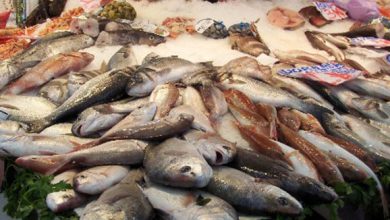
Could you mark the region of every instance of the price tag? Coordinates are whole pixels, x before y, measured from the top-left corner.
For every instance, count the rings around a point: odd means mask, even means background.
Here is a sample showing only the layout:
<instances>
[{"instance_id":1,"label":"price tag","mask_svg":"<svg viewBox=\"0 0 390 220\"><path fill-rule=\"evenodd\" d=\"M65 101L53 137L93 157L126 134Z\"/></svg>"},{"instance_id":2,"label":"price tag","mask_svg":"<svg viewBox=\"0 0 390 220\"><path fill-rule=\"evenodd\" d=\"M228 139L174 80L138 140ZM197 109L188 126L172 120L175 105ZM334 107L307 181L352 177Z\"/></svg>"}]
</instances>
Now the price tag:
<instances>
[{"instance_id":1,"label":"price tag","mask_svg":"<svg viewBox=\"0 0 390 220\"><path fill-rule=\"evenodd\" d=\"M195 26L196 33L197 32L201 34L214 24L214 20L212 19L205 19L198 21Z\"/></svg>"},{"instance_id":2,"label":"price tag","mask_svg":"<svg viewBox=\"0 0 390 220\"><path fill-rule=\"evenodd\" d=\"M351 68L339 63L327 63L319 65L304 67L278 70L278 74L285 76L296 78L302 78L325 83L332 85L338 85L350 80L354 79L363 74L364 72Z\"/></svg>"},{"instance_id":3,"label":"price tag","mask_svg":"<svg viewBox=\"0 0 390 220\"><path fill-rule=\"evenodd\" d=\"M338 7L337 7L335 3L331 2L319 2L315 1L313 3L317 9L323 16L325 19L334 21L335 20L340 20L344 19L348 17L345 11Z\"/></svg>"},{"instance_id":4,"label":"price tag","mask_svg":"<svg viewBox=\"0 0 390 220\"><path fill-rule=\"evenodd\" d=\"M378 38L372 37L359 37L355 38L351 38L351 44L357 46L364 46L373 47L377 48L390 47L390 41L385 39Z\"/></svg>"}]
</instances>

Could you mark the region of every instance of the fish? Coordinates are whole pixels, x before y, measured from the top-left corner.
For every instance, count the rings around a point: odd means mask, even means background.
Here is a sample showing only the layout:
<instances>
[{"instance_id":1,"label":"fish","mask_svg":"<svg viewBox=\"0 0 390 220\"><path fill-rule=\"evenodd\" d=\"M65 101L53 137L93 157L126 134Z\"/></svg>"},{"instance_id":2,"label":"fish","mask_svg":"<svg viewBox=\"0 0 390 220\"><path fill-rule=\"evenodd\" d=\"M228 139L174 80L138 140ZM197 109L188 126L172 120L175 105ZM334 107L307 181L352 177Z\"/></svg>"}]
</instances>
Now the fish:
<instances>
[{"instance_id":1,"label":"fish","mask_svg":"<svg viewBox=\"0 0 390 220\"><path fill-rule=\"evenodd\" d=\"M68 89L67 84L68 86L68 75L64 75L64 76L54 79L42 86L38 93L41 97L45 98L57 105L60 105L68 99L70 95Z\"/></svg>"},{"instance_id":2,"label":"fish","mask_svg":"<svg viewBox=\"0 0 390 220\"><path fill-rule=\"evenodd\" d=\"M139 169L135 170L130 170L126 177L125 177L117 184L109 188L101 194L97 200L86 207L80 217L81 220L93 220L116 219L127 219L148 220L153 218L154 214L153 208L148 200L140 188L137 183L142 181L144 172Z\"/></svg>"},{"instance_id":3,"label":"fish","mask_svg":"<svg viewBox=\"0 0 390 220\"><path fill-rule=\"evenodd\" d=\"M238 148L252 149L249 142L243 138L240 131L237 126L237 121L234 117L230 112L228 112L217 120L216 125L216 129L218 134L224 139L230 142L235 143Z\"/></svg>"},{"instance_id":4,"label":"fish","mask_svg":"<svg viewBox=\"0 0 390 220\"><path fill-rule=\"evenodd\" d=\"M149 103L149 98L134 99L131 98L122 100L103 104L93 106L86 109L79 114L76 120L73 124L72 129L72 133L76 136L83 137L87 137L93 135L111 128L124 118L127 114L144 105Z\"/></svg>"},{"instance_id":5,"label":"fish","mask_svg":"<svg viewBox=\"0 0 390 220\"><path fill-rule=\"evenodd\" d=\"M109 19L88 17L85 21L85 25L81 25L82 32L87 35L93 37L98 37L99 33L105 29L106 23L107 25L110 21Z\"/></svg>"},{"instance_id":6,"label":"fish","mask_svg":"<svg viewBox=\"0 0 390 220\"><path fill-rule=\"evenodd\" d=\"M22 124L18 122L9 120L3 120L5 121L0 121L0 134L21 134L26 133L25 129L25 125Z\"/></svg>"},{"instance_id":7,"label":"fish","mask_svg":"<svg viewBox=\"0 0 390 220\"><path fill-rule=\"evenodd\" d=\"M224 139L218 135L214 133L208 133L200 131L192 130L183 135L184 139L188 142L195 146L205 159L210 165L221 165L229 163L233 160L236 155L237 150L235 144L228 141Z\"/></svg>"},{"instance_id":8,"label":"fish","mask_svg":"<svg viewBox=\"0 0 390 220\"><path fill-rule=\"evenodd\" d=\"M99 35L96 40L95 45L99 47L101 46L116 45L122 45L126 44L137 45L142 45L155 46L159 44L163 43L166 41L165 37L160 36L153 33L146 32L139 30L117 30L119 31L114 31L110 32L104 31L100 32Z\"/></svg>"},{"instance_id":9,"label":"fish","mask_svg":"<svg viewBox=\"0 0 390 220\"><path fill-rule=\"evenodd\" d=\"M275 107L274 106L260 103L258 103L257 105L256 103L257 113L261 115L268 121L269 125L270 132L270 136L274 138L275 139L277 139L277 130L276 126L277 116L277 111Z\"/></svg>"},{"instance_id":10,"label":"fish","mask_svg":"<svg viewBox=\"0 0 390 220\"><path fill-rule=\"evenodd\" d=\"M73 51L77 51L91 46L94 44L94 40L90 37L86 35L72 35L64 37L57 38L41 42L33 45L28 48L21 53L6 61L0 63L0 89L4 88L8 83L24 74L23 71L26 68L32 67L39 63L42 60L60 53L64 53ZM71 44L68 42L72 42Z\"/></svg>"},{"instance_id":11,"label":"fish","mask_svg":"<svg viewBox=\"0 0 390 220\"><path fill-rule=\"evenodd\" d=\"M221 90L215 86L204 86L200 87L200 93L204 104L209 113L210 119L212 121L214 121L228 112L228 105Z\"/></svg>"},{"instance_id":12,"label":"fish","mask_svg":"<svg viewBox=\"0 0 390 220\"><path fill-rule=\"evenodd\" d=\"M78 89L88 81L108 71L106 66L103 62L102 65L100 69L98 70L83 71L77 72L71 72L69 75L67 85L68 92L69 96L73 95Z\"/></svg>"},{"instance_id":13,"label":"fish","mask_svg":"<svg viewBox=\"0 0 390 220\"><path fill-rule=\"evenodd\" d=\"M251 57L245 56L244 56L232 60L227 63L217 70L219 75L230 74L236 74L254 78L260 80L266 81L267 80L271 77L271 68L267 66L259 64L257 60Z\"/></svg>"},{"instance_id":14,"label":"fish","mask_svg":"<svg viewBox=\"0 0 390 220\"><path fill-rule=\"evenodd\" d=\"M165 57L161 57L154 54L149 55L144 60L142 65L136 70L136 74L141 78L138 82L134 84L133 82L129 83L126 90L129 96L142 97L149 95L153 90L157 86L166 83L170 83L176 82L195 74L205 69L205 64L199 63L193 63L187 60L180 58L176 56Z\"/></svg>"},{"instance_id":15,"label":"fish","mask_svg":"<svg viewBox=\"0 0 390 220\"><path fill-rule=\"evenodd\" d=\"M343 36L351 38L360 37L372 37L383 38L385 34L384 25L381 23L374 23L376 24L372 24L364 25L360 27L346 32L338 33L332 33L332 35L339 36Z\"/></svg>"},{"instance_id":16,"label":"fish","mask_svg":"<svg viewBox=\"0 0 390 220\"><path fill-rule=\"evenodd\" d=\"M280 108L282 109L278 110L278 120L285 125L291 129L295 131L297 131L299 130L301 126L301 122L300 118L289 109L287 108Z\"/></svg>"},{"instance_id":17,"label":"fish","mask_svg":"<svg viewBox=\"0 0 390 220\"><path fill-rule=\"evenodd\" d=\"M387 136L383 134L377 129L376 128L371 126L363 121L351 115L343 115L342 118L348 128L349 128L362 139L364 140L363 144L364 143L368 144L366 146L370 148L374 148L374 151L377 152L382 155L386 158L390 158L390 137Z\"/></svg>"},{"instance_id":18,"label":"fish","mask_svg":"<svg viewBox=\"0 0 390 220\"><path fill-rule=\"evenodd\" d=\"M258 182L262 182L274 185L284 190L303 201L314 203L328 203L337 199L338 197L334 190L317 180L295 172L285 164L278 161L273 160L267 156L261 155L249 150L239 149L236 159L234 161L232 166L256 178Z\"/></svg>"},{"instance_id":19,"label":"fish","mask_svg":"<svg viewBox=\"0 0 390 220\"><path fill-rule=\"evenodd\" d=\"M94 55L86 52L71 52L67 53L61 53L44 60L29 70L24 75L17 79L4 89L4 94L19 94L31 90L44 84L51 79L56 78L67 73L71 71L77 71L83 68L89 64L94 59Z\"/></svg>"},{"instance_id":20,"label":"fish","mask_svg":"<svg viewBox=\"0 0 390 220\"><path fill-rule=\"evenodd\" d=\"M318 33L320 37L329 42L333 44L339 48L344 50L345 49L349 48L351 44L349 39L346 37L340 36L336 36L329 34L322 33Z\"/></svg>"},{"instance_id":21,"label":"fish","mask_svg":"<svg viewBox=\"0 0 390 220\"><path fill-rule=\"evenodd\" d=\"M344 60L345 60L345 54L336 46L330 42L326 40L318 34L308 31L306 31L305 34L307 38L311 44L314 48L326 51L329 55L331 55L335 57L336 61L340 62Z\"/></svg>"},{"instance_id":22,"label":"fish","mask_svg":"<svg viewBox=\"0 0 390 220\"><path fill-rule=\"evenodd\" d=\"M191 86L187 86L184 90L182 97L182 104L190 106L197 110L199 112L201 112L207 116L209 116L209 113L204 102L203 101L201 94L195 88Z\"/></svg>"},{"instance_id":23,"label":"fish","mask_svg":"<svg viewBox=\"0 0 390 220\"><path fill-rule=\"evenodd\" d=\"M319 54L310 53L300 50L291 50L287 51L277 50L273 50L272 53L282 62L284 62L292 59L295 60L303 60L314 63L318 65L319 64L328 63L329 61L329 59Z\"/></svg>"},{"instance_id":24,"label":"fish","mask_svg":"<svg viewBox=\"0 0 390 220\"><path fill-rule=\"evenodd\" d=\"M229 35L229 41L231 45L231 48L250 55L256 57L260 55L261 53L268 54L270 53L270 51L266 45L262 42L261 42L253 36L249 36L233 33Z\"/></svg>"},{"instance_id":25,"label":"fish","mask_svg":"<svg viewBox=\"0 0 390 220\"><path fill-rule=\"evenodd\" d=\"M315 146L303 138L296 132L292 130L283 124L279 123L278 128L279 133L283 136L283 138L288 145L298 150L311 160L316 167L319 172L321 176L325 181L327 183L333 185L340 182L345 182L340 171L337 167L327 155L321 151Z\"/></svg>"},{"instance_id":26,"label":"fish","mask_svg":"<svg viewBox=\"0 0 390 220\"><path fill-rule=\"evenodd\" d=\"M167 83L169 84L164 84L156 86L154 90L152 92L149 98L149 101L157 104L157 111L155 115L155 119L158 119L168 115L169 113L176 103L179 96L179 91L176 87L175 85L171 84Z\"/></svg>"},{"instance_id":27,"label":"fish","mask_svg":"<svg viewBox=\"0 0 390 220\"><path fill-rule=\"evenodd\" d=\"M142 164L145 148L149 145L148 143L136 140L119 140L103 143L92 148L56 155L47 156L41 155L36 155L20 157L16 159L16 163L20 166L42 174L49 175L55 173L65 167L72 166L85 166L89 167L105 165L133 165Z\"/></svg>"},{"instance_id":28,"label":"fish","mask_svg":"<svg viewBox=\"0 0 390 220\"><path fill-rule=\"evenodd\" d=\"M195 146L185 141L175 138L171 138L164 141L155 147L149 148L146 151L144 162L145 173L151 181L168 186L187 188L201 188L206 186L209 182L213 174L212 168L211 168Z\"/></svg>"},{"instance_id":29,"label":"fish","mask_svg":"<svg viewBox=\"0 0 390 220\"><path fill-rule=\"evenodd\" d=\"M108 68L109 70L116 69L121 69L129 66L133 66L138 64L138 63L132 48L130 44L123 46L112 56L108 62Z\"/></svg>"},{"instance_id":30,"label":"fish","mask_svg":"<svg viewBox=\"0 0 390 220\"><path fill-rule=\"evenodd\" d=\"M238 219L236 211L230 204L219 198L209 193L198 190L189 190L173 188L150 183L148 186L143 189L143 192L155 209L161 211L161 217L167 219L178 220L201 219L213 219L236 220Z\"/></svg>"},{"instance_id":31,"label":"fish","mask_svg":"<svg viewBox=\"0 0 390 220\"><path fill-rule=\"evenodd\" d=\"M103 192L107 189L121 181L125 177L126 177L129 171L129 168L125 166L113 165L108 165L106 166L98 166L87 169L77 174L76 175L73 180L73 186L75 191L86 194L91 195L95 195L99 194Z\"/></svg>"},{"instance_id":32,"label":"fish","mask_svg":"<svg viewBox=\"0 0 390 220\"><path fill-rule=\"evenodd\" d=\"M88 201L88 197L82 194L76 192L72 189L67 189L62 191L54 192L49 193L46 197L46 205L52 212L57 213L76 208ZM55 176L51 182L51 184L56 184L60 182L64 182L68 184L73 185L73 177L79 172L74 169L73 170L69 170L59 174Z\"/></svg>"},{"instance_id":33,"label":"fish","mask_svg":"<svg viewBox=\"0 0 390 220\"><path fill-rule=\"evenodd\" d=\"M215 132L215 131L209 119L205 114L201 112L189 105L182 105L172 109L169 113L169 116L174 117L176 117L182 114L192 115L194 119L192 122L191 127L195 129L207 132Z\"/></svg>"},{"instance_id":34,"label":"fish","mask_svg":"<svg viewBox=\"0 0 390 220\"><path fill-rule=\"evenodd\" d=\"M18 157L32 155L47 155L60 154L67 153L74 150L75 147L80 145L91 141L91 139L83 139L68 135L60 135L50 136L38 134L0 134L0 156L7 157Z\"/></svg>"},{"instance_id":35,"label":"fish","mask_svg":"<svg viewBox=\"0 0 390 220\"><path fill-rule=\"evenodd\" d=\"M274 213L295 214L301 213L303 209L301 204L292 196L283 190L275 186L269 184L256 181L256 179L241 171L228 167L220 166L213 168L213 176L206 188L206 190L214 195L219 197L227 202L237 209L237 211L243 211L254 214L262 212Z\"/></svg>"},{"instance_id":36,"label":"fish","mask_svg":"<svg viewBox=\"0 0 390 220\"><path fill-rule=\"evenodd\" d=\"M107 23L105 27L105 31L108 32L118 31L123 30L132 30L131 24L126 23L124 22L112 21L108 23Z\"/></svg>"},{"instance_id":37,"label":"fish","mask_svg":"<svg viewBox=\"0 0 390 220\"><path fill-rule=\"evenodd\" d=\"M13 95L0 95L0 119L5 120L11 120L19 122L29 122L48 115L55 110L56 106L55 104L42 97L31 96Z\"/></svg>"},{"instance_id":38,"label":"fish","mask_svg":"<svg viewBox=\"0 0 390 220\"><path fill-rule=\"evenodd\" d=\"M390 85L387 83L385 83L381 80L379 80L371 78L356 78L356 79L348 81L347 82L342 85L344 85L348 88L358 93L363 95L372 96L377 98L386 100L390 100Z\"/></svg>"},{"instance_id":39,"label":"fish","mask_svg":"<svg viewBox=\"0 0 390 220\"><path fill-rule=\"evenodd\" d=\"M305 131L299 131L299 135L300 135L313 144L318 148L327 153L337 157L340 157L350 162L367 175L367 178L370 177L374 179L377 185L377 188L380 194L382 202L384 216L386 219L389 215L386 196L383 189L382 185L380 181L374 172L364 163L358 158L333 142L325 137L321 135Z\"/></svg>"},{"instance_id":40,"label":"fish","mask_svg":"<svg viewBox=\"0 0 390 220\"><path fill-rule=\"evenodd\" d=\"M307 113L304 113L294 109L291 109L291 112L297 116L300 120L301 126L300 124L300 129L303 130L315 132L319 133L324 134L326 133L320 122L312 115Z\"/></svg>"},{"instance_id":41,"label":"fish","mask_svg":"<svg viewBox=\"0 0 390 220\"><path fill-rule=\"evenodd\" d=\"M332 111L321 106L306 102L283 90L279 89L260 81L246 77L241 76L237 75L232 75L232 77L223 81L219 83L221 87L225 90L229 89L233 89L238 90L243 93L247 96L255 103L260 103L272 105L276 107L288 107L297 109L304 112L312 114L318 118L321 118L323 113L326 112L332 113Z\"/></svg>"},{"instance_id":42,"label":"fish","mask_svg":"<svg viewBox=\"0 0 390 220\"><path fill-rule=\"evenodd\" d=\"M34 120L36 121L29 122L29 132L39 132L48 126L52 124L57 122L65 117L69 116L82 111L87 108L95 104L109 100L115 98L123 92L127 82L132 80L132 69L123 69L121 70L115 70L96 77L86 83L82 86L67 100L63 104L56 108L53 112L46 116L40 119Z\"/></svg>"},{"instance_id":43,"label":"fish","mask_svg":"<svg viewBox=\"0 0 390 220\"><path fill-rule=\"evenodd\" d=\"M54 135L72 135L71 129L72 127L72 123L57 123L59 124L55 124L46 128L38 134L45 135L49 135L47 136Z\"/></svg>"},{"instance_id":44,"label":"fish","mask_svg":"<svg viewBox=\"0 0 390 220\"><path fill-rule=\"evenodd\" d=\"M32 43L31 45L39 44L56 39L64 37L66 37L76 34L70 31L57 31L55 32L49 33L46 35L40 37L33 42Z\"/></svg>"}]
</instances>

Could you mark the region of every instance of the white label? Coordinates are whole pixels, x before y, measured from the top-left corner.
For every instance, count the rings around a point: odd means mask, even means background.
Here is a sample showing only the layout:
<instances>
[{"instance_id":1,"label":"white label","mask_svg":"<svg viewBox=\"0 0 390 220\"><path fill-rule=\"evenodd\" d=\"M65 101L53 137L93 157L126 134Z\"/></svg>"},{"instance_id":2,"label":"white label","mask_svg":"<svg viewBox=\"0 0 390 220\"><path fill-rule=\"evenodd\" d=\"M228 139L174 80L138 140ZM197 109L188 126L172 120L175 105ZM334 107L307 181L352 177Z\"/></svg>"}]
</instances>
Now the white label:
<instances>
[{"instance_id":1,"label":"white label","mask_svg":"<svg viewBox=\"0 0 390 220\"><path fill-rule=\"evenodd\" d=\"M196 23L195 28L196 32L200 33L201 34L214 24L214 20L212 19L203 19L205 20L201 20Z\"/></svg>"}]
</instances>

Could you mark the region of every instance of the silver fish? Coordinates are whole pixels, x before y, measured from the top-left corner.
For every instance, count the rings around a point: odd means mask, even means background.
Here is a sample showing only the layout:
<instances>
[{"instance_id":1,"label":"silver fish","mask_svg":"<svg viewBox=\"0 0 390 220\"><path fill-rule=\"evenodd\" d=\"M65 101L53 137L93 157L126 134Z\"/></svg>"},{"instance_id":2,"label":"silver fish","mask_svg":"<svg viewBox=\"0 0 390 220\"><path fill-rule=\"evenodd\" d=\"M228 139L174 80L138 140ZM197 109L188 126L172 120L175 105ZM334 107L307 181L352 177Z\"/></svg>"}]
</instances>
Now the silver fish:
<instances>
[{"instance_id":1,"label":"silver fish","mask_svg":"<svg viewBox=\"0 0 390 220\"><path fill-rule=\"evenodd\" d=\"M359 78L352 80L345 83L343 85L356 92L363 95L372 96L381 99L390 100L390 84L383 82L384 81L371 78Z\"/></svg>"},{"instance_id":2,"label":"silver fish","mask_svg":"<svg viewBox=\"0 0 390 220\"><path fill-rule=\"evenodd\" d=\"M207 163L203 157L198 151L196 147L185 141L174 138L172 138L163 142L157 146L153 147L147 149L144 161L144 165L147 176L154 182L170 186L181 187L192 187L201 188L207 185L212 175L212 168Z\"/></svg>"},{"instance_id":3,"label":"silver fish","mask_svg":"<svg viewBox=\"0 0 390 220\"><path fill-rule=\"evenodd\" d=\"M144 45L155 46L157 45L166 42L165 37L160 36L153 33L145 32L140 30L136 30L132 29L134 30L127 30L109 31L111 32L104 31L100 32L99 36L97 37L95 45L97 46L120 45L128 44L137 45Z\"/></svg>"},{"instance_id":4,"label":"silver fish","mask_svg":"<svg viewBox=\"0 0 390 220\"><path fill-rule=\"evenodd\" d=\"M72 135L72 130L71 132L72 124L70 123L58 123L60 124L55 124L51 126L46 128L42 131L39 133L42 135L49 135L47 136L54 135Z\"/></svg>"},{"instance_id":5,"label":"silver fish","mask_svg":"<svg viewBox=\"0 0 390 220\"><path fill-rule=\"evenodd\" d=\"M132 48L130 44L129 44L120 48L110 59L108 63L108 67L110 70L113 69L121 69L129 66L133 66L138 64L138 63Z\"/></svg>"},{"instance_id":6,"label":"silver fish","mask_svg":"<svg viewBox=\"0 0 390 220\"><path fill-rule=\"evenodd\" d=\"M14 134L21 134L25 133L25 129L23 125L23 124L20 123L15 121L5 120L7 121L0 121L0 134L9 134L7 133Z\"/></svg>"},{"instance_id":7,"label":"silver fish","mask_svg":"<svg viewBox=\"0 0 390 220\"><path fill-rule=\"evenodd\" d=\"M103 63L100 69L96 70L85 71L75 72L71 72L69 75L67 85L69 96L73 95L78 89L88 81L108 71L108 70L104 63Z\"/></svg>"},{"instance_id":8,"label":"silver fish","mask_svg":"<svg viewBox=\"0 0 390 220\"><path fill-rule=\"evenodd\" d=\"M210 121L206 115L202 112L199 111L191 106L187 105L182 105L172 109L169 114L169 115L173 117L182 114L186 114L191 115L195 118L194 119L192 123L192 128L207 132L215 132L214 128L212 126Z\"/></svg>"},{"instance_id":9,"label":"silver fish","mask_svg":"<svg viewBox=\"0 0 390 220\"><path fill-rule=\"evenodd\" d=\"M214 167L213 170L214 174L210 182L206 187L207 191L223 199L235 207L239 211L246 211L254 213L265 212L274 213L297 214L301 213L303 209L301 204L292 196L278 187L268 184L256 181L256 179L238 170L231 168L220 166L222 167Z\"/></svg>"},{"instance_id":10,"label":"silver fish","mask_svg":"<svg viewBox=\"0 0 390 220\"><path fill-rule=\"evenodd\" d=\"M218 70L218 74L236 74L250 77L261 80L266 80L270 78L271 74L271 69L267 66L260 65L257 60L251 57L245 56L243 57L237 58L230 61L220 68Z\"/></svg>"},{"instance_id":11,"label":"silver fish","mask_svg":"<svg viewBox=\"0 0 390 220\"><path fill-rule=\"evenodd\" d=\"M200 94L194 87L188 86L184 89L182 97L182 104L191 106L198 111L201 112L207 116L209 113L204 103Z\"/></svg>"},{"instance_id":12,"label":"silver fish","mask_svg":"<svg viewBox=\"0 0 390 220\"><path fill-rule=\"evenodd\" d=\"M52 80L43 86L39 91L39 95L42 97L47 99L51 101L57 105L59 105L66 101L69 97L69 93L67 85L68 85L68 75L65 75L65 76L58 78Z\"/></svg>"},{"instance_id":13,"label":"silver fish","mask_svg":"<svg viewBox=\"0 0 390 220\"><path fill-rule=\"evenodd\" d=\"M93 195L99 194L122 180L129 172L129 168L124 166L110 165L108 166L99 166L87 169L79 173L75 176L73 180L73 184L75 191L86 194Z\"/></svg>"},{"instance_id":14,"label":"silver fish","mask_svg":"<svg viewBox=\"0 0 390 220\"><path fill-rule=\"evenodd\" d=\"M143 177L143 172L140 170L131 170L125 178L114 186L108 189L100 195L96 202L89 204L85 209L80 217L81 220L108 220L106 219L118 220L122 219L147 220L152 219L154 213L151 205L137 184L137 183L142 181Z\"/></svg>"},{"instance_id":15,"label":"silver fish","mask_svg":"<svg viewBox=\"0 0 390 220\"><path fill-rule=\"evenodd\" d=\"M165 217L166 219L177 220L211 219L235 220L238 219L236 211L230 204L211 194L197 190L185 190L162 186L155 184L148 184L150 185L143 189L143 192L151 203L153 207L163 213L161 217Z\"/></svg>"},{"instance_id":16,"label":"silver fish","mask_svg":"<svg viewBox=\"0 0 390 220\"><path fill-rule=\"evenodd\" d=\"M376 128L381 132L387 136L390 137L390 124L388 124L377 121L369 119L366 119L368 120L364 120L372 126Z\"/></svg>"},{"instance_id":17,"label":"silver fish","mask_svg":"<svg viewBox=\"0 0 390 220\"><path fill-rule=\"evenodd\" d=\"M179 96L179 91L174 84L163 84L155 87L155 88L152 92L149 98L149 101L157 104L157 111L154 119L158 119L168 115L168 114L172 108L176 103Z\"/></svg>"}]
</instances>

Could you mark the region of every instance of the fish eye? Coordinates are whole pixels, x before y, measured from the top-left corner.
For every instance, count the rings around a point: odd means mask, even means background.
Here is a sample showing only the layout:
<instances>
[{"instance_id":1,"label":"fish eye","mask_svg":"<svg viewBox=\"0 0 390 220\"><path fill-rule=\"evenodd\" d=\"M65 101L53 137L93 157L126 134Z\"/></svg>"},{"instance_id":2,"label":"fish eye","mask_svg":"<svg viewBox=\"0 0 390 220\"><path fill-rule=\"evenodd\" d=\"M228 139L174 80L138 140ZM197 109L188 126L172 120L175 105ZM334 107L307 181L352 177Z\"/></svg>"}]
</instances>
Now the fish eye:
<instances>
[{"instance_id":1,"label":"fish eye","mask_svg":"<svg viewBox=\"0 0 390 220\"><path fill-rule=\"evenodd\" d=\"M154 36L150 36L149 38L150 40L154 40Z\"/></svg>"},{"instance_id":2,"label":"fish eye","mask_svg":"<svg viewBox=\"0 0 390 220\"><path fill-rule=\"evenodd\" d=\"M277 200L278 203L283 206L287 206L289 203L287 199L288 198L283 197L279 197Z\"/></svg>"},{"instance_id":3,"label":"fish eye","mask_svg":"<svg viewBox=\"0 0 390 220\"><path fill-rule=\"evenodd\" d=\"M189 166L184 166L180 168L180 172L183 173L185 173L191 170L191 167Z\"/></svg>"}]
</instances>

